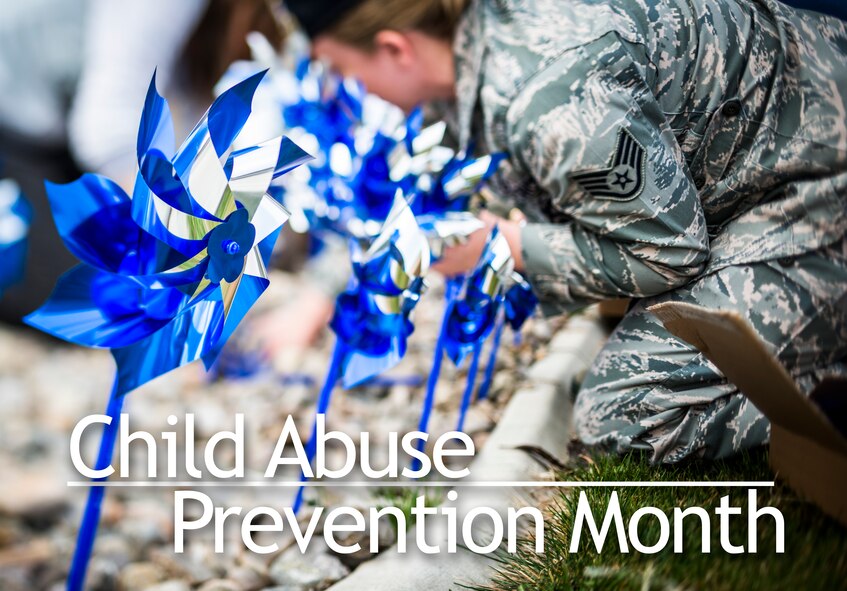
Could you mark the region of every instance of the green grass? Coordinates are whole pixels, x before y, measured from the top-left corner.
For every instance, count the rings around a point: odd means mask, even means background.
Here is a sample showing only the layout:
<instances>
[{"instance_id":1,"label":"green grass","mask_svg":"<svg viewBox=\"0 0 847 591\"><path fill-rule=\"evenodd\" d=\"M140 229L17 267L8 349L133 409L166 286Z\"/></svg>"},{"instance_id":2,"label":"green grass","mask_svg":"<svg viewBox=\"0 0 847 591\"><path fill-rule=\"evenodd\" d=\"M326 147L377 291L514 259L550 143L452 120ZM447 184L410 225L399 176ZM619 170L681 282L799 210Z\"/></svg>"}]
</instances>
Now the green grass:
<instances>
[{"instance_id":1,"label":"green grass","mask_svg":"<svg viewBox=\"0 0 847 591\"><path fill-rule=\"evenodd\" d=\"M443 502L441 487L435 488L425 487L417 488L393 487L389 485L374 491L379 499L376 505L380 510L386 507L394 507L399 509L405 517L407 530L411 529L416 523L416 516L412 515L412 510L416 505L416 498L422 495L425 497L424 502L425 507L437 507ZM393 516L388 516L395 531L399 536L399 525Z\"/></svg>"},{"instance_id":2,"label":"green grass","mask_svg":"<svg viewBox=\"0 0 847 591\"><path fill-rule=\"evenodd\" d=\"M742 506L743 514L732 518L730 541L737 545L747 544L747 489L708 488L643 488L617 489L625 524L636 509L646 506L657 507L668 513L675 507L703 506L712 516L712 548L710 554L700 553L701 535L699 521L695 516L685 521L683 554L673 554L673 539L660 554L619 553L614 530L607 538L602 553L597 553L587 528L583 528L579 553L568 553L579 493L573 489L564 491L552 501L545 516L545 553L536 555L532 550L535 544L525 539L516 555L497 555L497 575L486 591L554 591L576 589L629 589L643 591L663 589L771 590L775 589L828 590L847 589L847 531L813 506L801 500L787 488L779 486L762 490L758 496L758 507L776 506L785 517L785 554L775 554L775 521L766 515L759 520L758 554L729 555L720 546L718 520L713 511L722 496L729 494L732 506ZM676 466L650 466L643 456L583 456L576 466L560 474L561 480L601 480L773 480L773 474L767 463L767 452L758 452L722 462L695 461ZM610 493L608 489L586 488L587 497L599 526L602 522ZM639 537L644 544L654 543L660 535L656 518L648 516L640 522Z\"/></svg>"}]
</instances>

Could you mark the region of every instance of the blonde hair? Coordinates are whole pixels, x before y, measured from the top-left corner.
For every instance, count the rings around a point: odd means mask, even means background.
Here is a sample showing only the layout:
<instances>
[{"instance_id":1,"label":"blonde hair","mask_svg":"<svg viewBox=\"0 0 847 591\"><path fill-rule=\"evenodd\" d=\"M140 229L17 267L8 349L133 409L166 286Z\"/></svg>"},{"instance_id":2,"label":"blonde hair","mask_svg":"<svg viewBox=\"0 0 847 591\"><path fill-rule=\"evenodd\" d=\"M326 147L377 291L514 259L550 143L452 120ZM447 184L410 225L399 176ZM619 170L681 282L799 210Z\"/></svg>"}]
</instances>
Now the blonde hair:
<instances>
[{"instance_id":1,"label":"blonde hair","mask_svg":"<svg viewBox=\"0 0 847 591\"><path fill-rule=\"evenodd\" d=\"M415 30L440 39L451 40L457 25L470 0L364 0L327 31L327 35L347 44L366 49L372 49L376 34L383 30L394 30L398 31Z\"/></svg>"}]
</instances>

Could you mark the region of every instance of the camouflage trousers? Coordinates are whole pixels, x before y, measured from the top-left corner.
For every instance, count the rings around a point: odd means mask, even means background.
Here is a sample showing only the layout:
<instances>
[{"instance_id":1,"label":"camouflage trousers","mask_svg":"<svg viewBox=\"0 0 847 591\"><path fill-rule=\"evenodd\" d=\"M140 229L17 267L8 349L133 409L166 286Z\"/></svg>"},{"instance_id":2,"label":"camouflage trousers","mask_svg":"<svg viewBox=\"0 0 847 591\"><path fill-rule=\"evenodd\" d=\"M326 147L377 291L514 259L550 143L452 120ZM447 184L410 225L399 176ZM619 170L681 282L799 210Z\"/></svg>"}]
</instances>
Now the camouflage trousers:
<instances>
[{"instance_id":1,"label":"camouflage trousers","mask_svg":"<svg viewBox=\"0 0 847 591\"><path fill-rule=\"evenodd\" d=\"M723 458L738 451L768 443L770 423L699 351L670 334L647 308L659 302L678 301L738 312L749 323L807 394L825 375L847 375L847 240L797 257L724 268L700 278L685 287L663 295L638 301L622 320L595 361L577 397L574 416L578 435L586 444L605 444L620 452L636 449L649 450L653 462L674 462L690 457Z\"/></svg>"}]
</instances>

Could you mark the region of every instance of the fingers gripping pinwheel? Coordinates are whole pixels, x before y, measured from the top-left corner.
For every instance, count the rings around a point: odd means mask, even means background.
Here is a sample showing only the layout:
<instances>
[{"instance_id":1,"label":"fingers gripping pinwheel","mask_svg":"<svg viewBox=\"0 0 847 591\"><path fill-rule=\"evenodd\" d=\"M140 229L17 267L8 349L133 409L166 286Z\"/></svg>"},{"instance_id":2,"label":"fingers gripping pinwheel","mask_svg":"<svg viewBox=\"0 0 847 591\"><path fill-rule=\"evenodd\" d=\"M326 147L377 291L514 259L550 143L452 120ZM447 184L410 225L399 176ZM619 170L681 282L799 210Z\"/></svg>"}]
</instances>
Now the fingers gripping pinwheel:
<instances>
[{"instance_id":1,"label":"fingers gripping pinwheel","mask_svg":"<svg viewBox=\"0 0 847 591\"><path fill-rule=\"evenodd\" d=\"M283 136L231 152L231 145L249 118L253 93L263 73L247 79L220 96L176 152L168 103L157 93L153 77L143 110L137 146L139 168L132 199L110 179L88 173L69 185L46 184L59 235L82 263L61 278L47 303L27 318L28 324L65 340L90 347L110 348L118 367L107 414L113 421L105 428L95 469L107 468L111 459L124 395L159 375L201 358L208 369L237 325L268 285L263 243L274 240L289 215L267 192L271 180L311 158ZM97 527L104 488L96 486L91 489L68 582L69 589L81 589Z\"/></svg>"}]
</instances>

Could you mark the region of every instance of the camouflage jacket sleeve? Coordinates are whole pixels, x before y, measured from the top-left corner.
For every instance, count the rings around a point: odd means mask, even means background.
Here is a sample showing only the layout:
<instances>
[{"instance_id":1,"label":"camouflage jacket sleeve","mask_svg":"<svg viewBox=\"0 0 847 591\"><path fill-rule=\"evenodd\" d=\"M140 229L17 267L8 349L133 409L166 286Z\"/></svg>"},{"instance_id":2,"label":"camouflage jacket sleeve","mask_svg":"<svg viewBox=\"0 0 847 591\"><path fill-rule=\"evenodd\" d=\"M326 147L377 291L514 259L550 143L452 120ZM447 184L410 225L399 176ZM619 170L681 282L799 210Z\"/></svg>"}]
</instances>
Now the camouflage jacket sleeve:
<instances>
[{"instance_id":1,"label":"camouflage jacket sleeve","mask_svg":"<svg viewBox=\"0 0 847 591\"><path fill-rule=\"evenodd\" d=\"M577 309L594 301L615 297L647 297L684 285L701 273L709 257L709 243L702 207L678 146L656 102L634 66L613 71L598 65L579 48L576 56L558 59L529 79L510 106L506 119L509 148L516 166L532 178L552 201L552 206L569 220L561 224L529 224L522 229L522 247L527 275L547 315Z\"/></svg>"}]
</instances>

